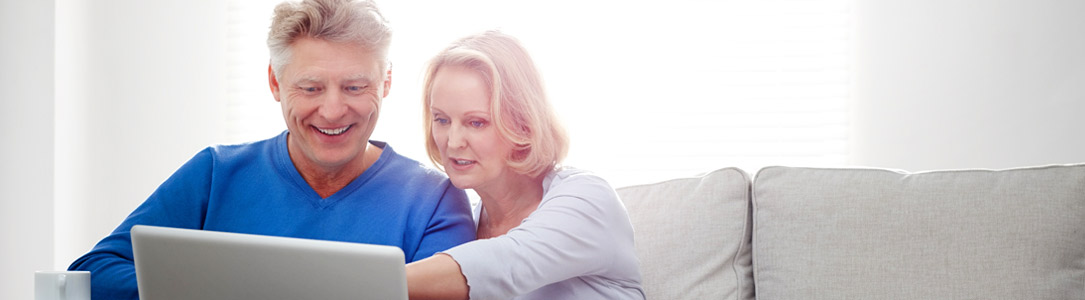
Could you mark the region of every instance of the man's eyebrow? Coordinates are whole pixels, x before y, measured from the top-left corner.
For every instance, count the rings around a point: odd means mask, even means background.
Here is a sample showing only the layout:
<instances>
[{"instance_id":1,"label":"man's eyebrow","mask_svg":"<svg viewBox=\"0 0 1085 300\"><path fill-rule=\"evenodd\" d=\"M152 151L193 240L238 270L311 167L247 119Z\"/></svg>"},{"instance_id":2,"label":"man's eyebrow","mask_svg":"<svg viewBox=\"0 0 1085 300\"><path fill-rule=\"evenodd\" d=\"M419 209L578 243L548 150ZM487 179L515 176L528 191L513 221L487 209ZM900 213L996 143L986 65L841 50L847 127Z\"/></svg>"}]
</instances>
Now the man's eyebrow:
<instances>
[{"instance_id":1,"label":"man's eyebrow","mask_svg":"<svg viewBox=\"0 0 1085 300\"><path fill-rule=\"evenodd\" d=\"M348 76L347 76L342 80L345 82L367 82L367 83L372 81L371 79L372 77L366 74L356 74Z\"/></svg>"},{"instance_id":2,"label":"man's eyebrow","mask_svg":"<svg viewBox=\"0 0 1085 300\"><path fill-rule=\"evenodd\" d=\"M313 76L301 76L294 81L295 84L306 83L318 83L322 81L319 77Z\"/></svg>"}]
</instances>

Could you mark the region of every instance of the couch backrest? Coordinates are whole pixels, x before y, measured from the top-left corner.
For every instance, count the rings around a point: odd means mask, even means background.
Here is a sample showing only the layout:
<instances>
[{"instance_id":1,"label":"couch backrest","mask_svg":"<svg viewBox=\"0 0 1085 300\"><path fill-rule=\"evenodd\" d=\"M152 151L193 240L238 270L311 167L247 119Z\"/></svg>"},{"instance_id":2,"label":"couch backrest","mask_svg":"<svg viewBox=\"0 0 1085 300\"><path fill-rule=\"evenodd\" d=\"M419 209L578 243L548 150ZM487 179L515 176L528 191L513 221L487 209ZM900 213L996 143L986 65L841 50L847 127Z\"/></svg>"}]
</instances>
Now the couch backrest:
<instances>
[{"instance_id":1,"label":"couch backrest","mask_svg":"<svg viewBox=\"0 0 1085 300\"><path fill-rule=\"evenodd\" d=\"M649 299L814 299L1085 299L1085 165L1060 165L1001 170L956 170L913 173L882 169L768 167L759 171L753 183L742 170L727 167L701 176L617 189L633 221L644 286Z\"/></svg>"},{"instance_id":2,"label":"couch backrest","mask_svg":"<svg viewBox=\"0 0 1085 300\"><path fill-rule=\"evenodd\" d=\"M749 196L750 180L746 173L736 168L724 168L699 177L677 179L653 184L624 187L617 190L627 209L634 225L636 248L641 265L644 289L649 299L721 299L738 300L753 299L752 275L749 242L751 221L749 217Z\"/></svg>"},{"instance_id":3,"label":"couch backrest","mask_svg":"<svg viewBox=\"0 0 1085 300\"><path fill-rule=\"evenodd\" d=\"M997 171L985 170L965 170L912 173L878 169L840 169L769 167L758 172L753 185L753 260L756 294L758 299L1085 299L1085 165L1035 167Z\"/></svg>"}]
</instances>

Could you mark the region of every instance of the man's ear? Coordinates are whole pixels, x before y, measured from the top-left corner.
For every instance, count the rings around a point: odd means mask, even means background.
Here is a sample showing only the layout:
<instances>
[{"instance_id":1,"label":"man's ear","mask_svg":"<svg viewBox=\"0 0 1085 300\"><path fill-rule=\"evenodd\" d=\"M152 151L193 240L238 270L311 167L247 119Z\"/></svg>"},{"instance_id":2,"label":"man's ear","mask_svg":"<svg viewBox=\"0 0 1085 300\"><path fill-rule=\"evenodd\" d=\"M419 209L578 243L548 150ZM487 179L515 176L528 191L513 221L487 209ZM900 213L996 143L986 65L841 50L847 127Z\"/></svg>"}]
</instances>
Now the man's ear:
<instances>
[{"instance_id":1,"label":"man's ear","mask_svg":"<svg viewBox=\"0 0 1085 300\"><path fill-rule=\"evenodd\" d=\"M391 84L392 76L392 74L391 67L389 67L386 73L386 76L384 81L383 82L383 94L381 98L386 98L389 93Z\"/></svg>"},{"instance_id":2,"label":"man's ear","mask_svg":"<svg viewBox=\"0 0 1085 300\"><path fill-rule=\"evenodd\" d=\"M274 98L276 102L280 102L280 93L279 95L280 88L275 74L270 64L269 63L268 70L268 74L269 86Z\"/></svg>"}]
</instances>

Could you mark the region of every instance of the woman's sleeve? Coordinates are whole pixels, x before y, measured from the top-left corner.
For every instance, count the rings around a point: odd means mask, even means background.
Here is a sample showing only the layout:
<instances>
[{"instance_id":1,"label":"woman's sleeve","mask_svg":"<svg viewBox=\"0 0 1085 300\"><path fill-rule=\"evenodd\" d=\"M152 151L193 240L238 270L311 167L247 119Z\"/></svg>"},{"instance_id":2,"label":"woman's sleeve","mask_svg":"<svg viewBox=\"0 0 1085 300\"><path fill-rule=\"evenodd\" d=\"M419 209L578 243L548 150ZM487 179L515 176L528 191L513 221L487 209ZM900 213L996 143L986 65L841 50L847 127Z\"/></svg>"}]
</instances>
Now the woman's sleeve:
<instances>
[{"instance_id":1,"label":"woman's sleeve","mask_svg":"<svg viewBox=\"0 0 1085 300\"><path fill-rule=\"evenodd\" d=\"M539 208L519 226L502 236L470 242L447 251L459 264L467 281L471 299L508 299L531 291L546 285L575 277L602 273L611 266L618 240L614 237L632 236L632 228L615 191L603 179L593 176L574 176L551 188L546 194Z\"/></svg>"}]
</instances>

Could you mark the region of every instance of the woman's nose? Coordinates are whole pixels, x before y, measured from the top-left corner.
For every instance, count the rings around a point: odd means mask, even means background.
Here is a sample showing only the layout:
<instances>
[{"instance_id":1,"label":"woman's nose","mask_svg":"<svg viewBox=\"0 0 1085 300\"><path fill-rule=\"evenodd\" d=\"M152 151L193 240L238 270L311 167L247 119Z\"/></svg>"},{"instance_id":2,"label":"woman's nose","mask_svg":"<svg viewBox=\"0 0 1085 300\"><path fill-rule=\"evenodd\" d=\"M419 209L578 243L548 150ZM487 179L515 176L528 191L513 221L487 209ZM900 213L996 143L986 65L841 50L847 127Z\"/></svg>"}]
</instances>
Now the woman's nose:
<instances>
[{"instance_id":1,"label":"woman's nose","mask_svg":"<svg viewBox=\"0 0 1085 300\"><path fill-rule=\"evenodd\" d=\"M450 126L447 144L449 148L462 148L466 146L466 140L463 133L463 127L454 125Z\"/></svg>"}]
</instances>

